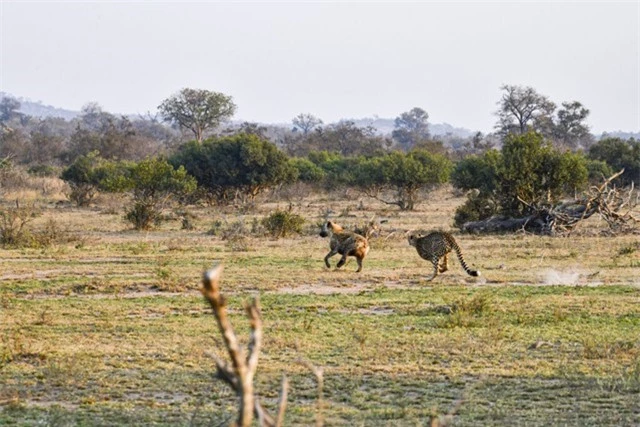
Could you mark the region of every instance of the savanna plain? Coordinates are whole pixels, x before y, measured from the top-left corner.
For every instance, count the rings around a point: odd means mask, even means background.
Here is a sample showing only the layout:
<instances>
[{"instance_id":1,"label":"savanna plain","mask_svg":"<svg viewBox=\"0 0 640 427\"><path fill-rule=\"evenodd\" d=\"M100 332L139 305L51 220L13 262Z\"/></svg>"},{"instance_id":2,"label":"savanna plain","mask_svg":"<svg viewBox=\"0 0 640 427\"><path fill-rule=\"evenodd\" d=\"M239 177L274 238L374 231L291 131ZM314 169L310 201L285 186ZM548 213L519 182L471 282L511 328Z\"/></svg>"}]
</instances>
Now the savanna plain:
<instances>
[{"instance_id":1,"label":"savanna plain","mask_svg":"<svg viewBox=\"0 0 640 427\"><path fill-rule=\"evenodd\" d=\"M133 231L123 218L122 200L105 198L83 210L59 199L33 200L42 212L28 226L56 235L53 243L39 247L7 247L0 249L0 425L229 425L236 417L236 397L228 385L214 378L215 364L209 353L228 358L211 311L199 291L203 272L220 262L224 267L221 285L236 332L246 344L250 330L242 303L258 295L265 331L256 380L256 391L265 407L274 411L283 374L290 382L285 425L418 426L434 423L464 426L491 425L640 425L640 241L637 235L610 236L595 214L569 236L552 237L518 233L499 235L461 235L452 226L454 211L466 199L447 188L428 195L415 211L403 212L352 192L314 193L301 192L263 198L250 209L200 206L166 213L167 221L148 233ZM340 270L323 266L330 242L317 234L327 212L335 222L350 227L376 217L388 220L374 237L361 274L354 259ZM480 278L466 275L457 259L450 259L450 270L428 283L431 267L407 242L406 231L440 229L453 231L469 265L482 271ZM289 209L306 219L302 233L276 239L263 233L260 221L276 209ZM322 392L310 366L323 370ZM10 206L18 195L4 197L3 206Z\"/></svg>"}]
</instances>

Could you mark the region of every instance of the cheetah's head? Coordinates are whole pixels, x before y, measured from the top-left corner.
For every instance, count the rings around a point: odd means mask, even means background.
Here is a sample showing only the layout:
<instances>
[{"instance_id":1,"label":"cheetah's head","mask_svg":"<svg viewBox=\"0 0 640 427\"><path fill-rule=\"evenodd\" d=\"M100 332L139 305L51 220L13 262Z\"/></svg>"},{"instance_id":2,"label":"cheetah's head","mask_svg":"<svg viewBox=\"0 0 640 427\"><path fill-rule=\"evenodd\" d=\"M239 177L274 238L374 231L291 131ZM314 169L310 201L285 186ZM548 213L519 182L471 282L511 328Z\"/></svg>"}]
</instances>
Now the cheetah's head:
<instances>
[{"instance_id":1,"label":"cheetah's head","mask_svg":"<svg viewBox=\"0 0 640 427\"><path fill-rule=\"evenodd\" d=\"M420 233L412 232L411 234L410 232L407 238L410 245L415 247L419 238L422 237L423 237Z\"/></svg>"}]
</instances>

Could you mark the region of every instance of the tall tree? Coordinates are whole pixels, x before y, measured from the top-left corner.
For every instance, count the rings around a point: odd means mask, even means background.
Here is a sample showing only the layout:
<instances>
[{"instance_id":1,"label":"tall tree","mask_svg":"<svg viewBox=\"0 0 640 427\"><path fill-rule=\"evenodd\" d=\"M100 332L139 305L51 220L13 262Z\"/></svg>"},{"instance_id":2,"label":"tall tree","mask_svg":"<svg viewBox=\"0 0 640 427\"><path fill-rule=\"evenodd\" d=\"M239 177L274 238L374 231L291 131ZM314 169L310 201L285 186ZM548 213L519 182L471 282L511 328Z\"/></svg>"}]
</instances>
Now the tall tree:
<instances>
[{"instance_id":1,"label":"tall tree","mask_svg":"<svg viewBox=\"0 0 640 427\"><path fill-rule=\"evenodd\" d=\"M176 124L182 129L191 131L194 135L197 142L201 143L207 130L215 129L222 122L232 117L236 110L236 106L231 97L221 93L198 89L184 88L179 92L166 99L160 104L158 108L164 120L171 123Z\"/></svg>"},{"instance_id":2,"label":"tall tree","mask_svg":"<svg viewBox=\"0 0 640 427\"><path fill-rule=\"evenodd\" d=\"M70 138L67 150L63 157L69 162L75 160L78 156L85 155L93 151L98 151L103 158L113 160L140 160L153 151L148 138L144 139L137 136L135 129L129 119L125 116L117 117L103 110L98 104L90 103L83 107L81 116L75 121L76 127Z\"/></svg>"},{"instance_id":3,"label":"tall tree","mask_svg":"<svg viewBox=\"0 0 640 427\"><path fill-rule=\"evenodd\" d=\"M553 127L553 114L556 108L555 104L546 97L540 94L533 88L514 85L504 85L500 88L503 92L501 99L498 103L499 108L496 114L499 120L495 127L501 135L505 136L512 133L519 134L523 134L530 130L536 131L548 136L551 132Z\"/></svg>"},{"instance_id":4,"label":"tall tree","mask_svg":"<svg viewBox=\"0 0 640 427\"><path fill-rule=\"evenodd\" d=\"M21 105L19 101L12 97L4 96L0 101L0 123L3 124L20 115L18 111Z\"/></svg>"},{"instance_id":5,"label":"tall tree","mask_svg":"<svg viewBox=\"0 0 640 427\"><path fill-rule=\"evenodd\" d=\"M305 156L314 151L327 151L339 153L345 156L362 155L370 155L374 153L385 149L390 143L383 137L376 135L376 130L372 126L362 127L357 126L353 121L346 120L320 128L306 136L291 140L287 149L291 154L299 156Z\"/></svg>"},{"instance_id":6,"label":"tall tree","mask_svg":"<svg viewBox=\"0 0 640 427\"><path fill-rule=\"evenodd\" d=\"M578 148L581 145L585 146L590 144L592 139L588 126L584 123L590 112L577 100L572 102L562 102L562 108L557 111L557 122L554 128L554 136L557 141L563 145L572 149Z\"/></svg>"},{"instance_id":7,"label":"tall tree","mask_svg":"<svg viewBox=\"0 0 640 427\"><path fill-rule=\"evenodd\" d=\"M397 143L405 149L409 149L422 141L428 140L430 136L428 128L428 113L424 110L418 107L416 107L407 112L405 112L395 119L395 128L392 132L392 138L397 141Z\"/></svg>"},{"instance_id":8,"label":"tall tree","mask_svg":"<svg viewBox=\"0 0 640 427\"><path fill-rule=\"evenodd\" d=\"M302 113L292 119L292 122L294 126L294 130L300 129L304 136L308 135L313 129L323 124L322 120L309 113Z\"/></svg>"}]
</instances>

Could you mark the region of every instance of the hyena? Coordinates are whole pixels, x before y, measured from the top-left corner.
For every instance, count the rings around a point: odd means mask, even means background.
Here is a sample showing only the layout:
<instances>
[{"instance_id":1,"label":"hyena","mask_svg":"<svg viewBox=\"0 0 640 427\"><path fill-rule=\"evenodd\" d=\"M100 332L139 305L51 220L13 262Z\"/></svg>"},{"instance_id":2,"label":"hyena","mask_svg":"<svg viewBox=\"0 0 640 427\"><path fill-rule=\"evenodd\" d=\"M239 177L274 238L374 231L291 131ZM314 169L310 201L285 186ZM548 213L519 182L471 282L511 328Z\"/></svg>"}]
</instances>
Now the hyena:
<instances>
[{"instance_id":1,"label":"hyena","mask_svg":"<svg viewBox=\"0 0 640 427\"><path fill-rule=\"evenodd\" d=\"M336 267L339 268L345 264L348 256L352 256L356 258L358 265L356 272L362 271L362 262L370 248L367 238L361 235L344 229L339 225L331 221L326 221L323 225L320 234L323 237L330 237L330 250L324 259L327 268L330 268L329 258L337 254L343 255L342 256Z\"/></svg>"}]
</instances>

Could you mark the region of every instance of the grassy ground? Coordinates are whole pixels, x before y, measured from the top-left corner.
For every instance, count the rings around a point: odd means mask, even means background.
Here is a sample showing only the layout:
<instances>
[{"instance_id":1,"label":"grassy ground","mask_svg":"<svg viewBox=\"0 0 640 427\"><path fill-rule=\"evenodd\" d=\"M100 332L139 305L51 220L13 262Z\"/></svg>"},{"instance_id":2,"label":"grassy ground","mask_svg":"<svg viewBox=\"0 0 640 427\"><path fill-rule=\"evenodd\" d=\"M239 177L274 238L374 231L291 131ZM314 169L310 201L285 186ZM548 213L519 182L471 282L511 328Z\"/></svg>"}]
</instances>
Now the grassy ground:
<instances>
[{"instance_id":1,"label":"grassy ground","mask_svg":"<svg viewBox=\"0 0 640 427\"><path fill-rule=\"evenodd\" d=\"M607 237L600 233L603 225L593 218L568 239L526 235L486 236L456 235L469 265L482 271L480 279L467 276L455 259L448 272L427 283L430 267L406 242L405 231L412 229L450 229L454 210L464 200L442 191L413 212L402 213L373 202L350 197L297 198L293 206L307 221L303 235L276 240L266 237L220 238L241 228L259 228L259 219L287 203L264 203L246 214L204 208L191 210L193 230L183 230L177 217L151 232L131 232L118 208L79 209L51 204L30 226L37 229L53 222L65 239L45 248L0 248L0 425L224 425L234 418L236 398L225 384L212 378L215 368L206 351L225 356L211 313L198 292L201 273L215 262L224 262L223 292L228 295L232 322L244 338L249 330L241 305L249 296L260 295L266 337L256 380L259 394L267 407L274 408L282 374L291 378L287 425L312 425L319 416L328 425L427 425L434 415L458 425L639 425L640 417L640 247L637 236ZM329 208L337 222L349 225L361 223L374 214L389 219L381 236L374 239L362 273L356 274L355 260L339 271L325 269L322 259L328 251L328 241L317 236L317 226ZM324 369L324 398L318 411L316 381L305 362Z\"/></svg>"}]
</instances>

